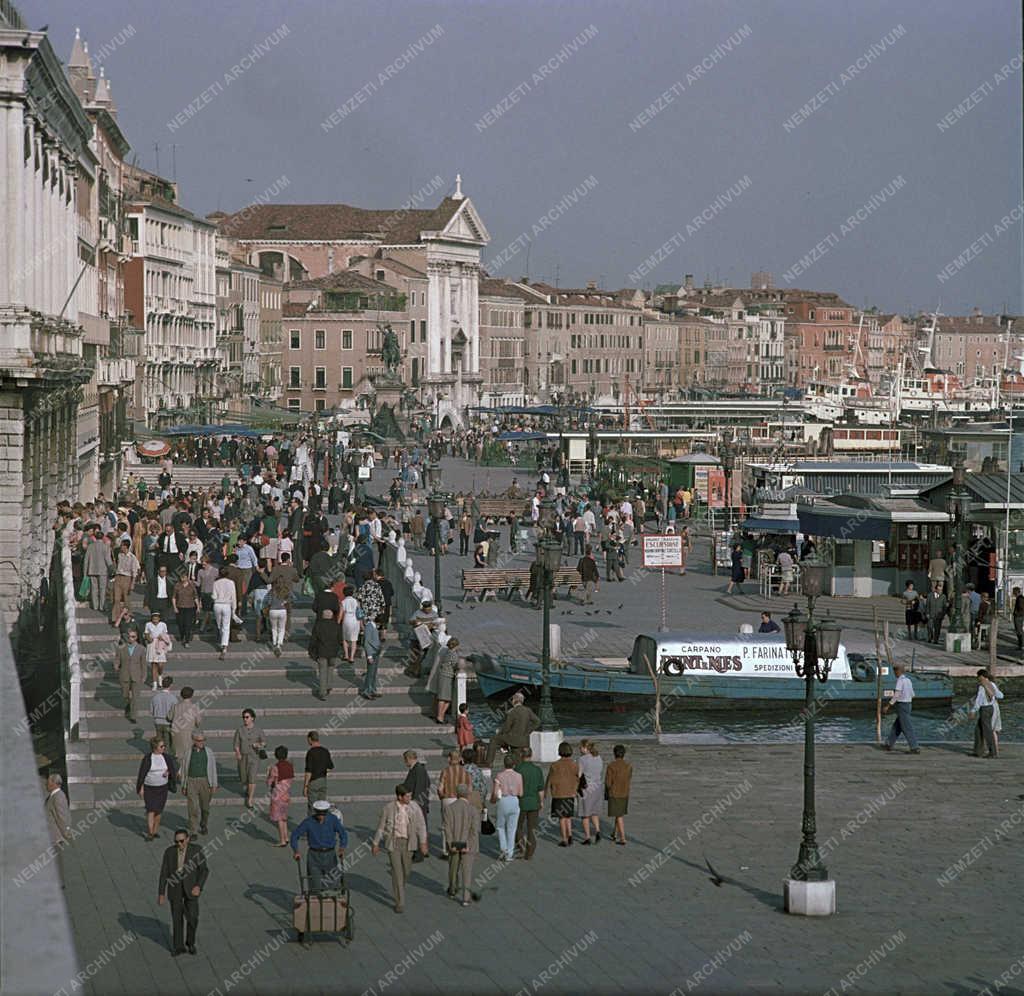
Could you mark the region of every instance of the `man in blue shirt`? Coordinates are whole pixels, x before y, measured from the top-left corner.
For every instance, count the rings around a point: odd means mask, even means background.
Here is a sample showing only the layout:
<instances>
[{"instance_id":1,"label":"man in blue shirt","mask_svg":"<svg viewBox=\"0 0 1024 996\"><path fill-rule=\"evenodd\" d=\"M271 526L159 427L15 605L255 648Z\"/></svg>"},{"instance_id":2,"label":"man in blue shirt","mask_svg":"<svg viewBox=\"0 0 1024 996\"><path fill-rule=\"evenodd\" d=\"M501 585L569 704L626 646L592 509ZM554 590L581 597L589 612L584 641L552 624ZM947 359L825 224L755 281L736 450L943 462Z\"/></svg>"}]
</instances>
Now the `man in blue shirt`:
<instances>
[{"instance_id":1,"label":"man in blue shirt","mask_svg":"<svg viewBox=\"0 0 1024 996\"><path fill-rule=\"evenodd\" d=\"M248 595L249 584L254 570L258 564L257 556L253 548L244 538L240 538L236 544L234 552L237 558L237 565L243 576L242 595L238 609L238 614L243 617L246 613L246 606Z\"/></svg>"},{"instance_id":2,"label":"man in blue shirt","mask_svg":"<svg viewBox=\"0 0 1024 996\"><path fill-rule=\"evenodd\" d=\"M318 799L313 805L313 814L307 817L293 830L290 840L295 860L300 861L299 842L305 836L308 842L307 867L310 893L340 888L343 880L341 863L348 840L348 834L338 817L330 812L330 802ZM338 842L336 854L334 844L336 836Z\"/></svg>"},{"instance_id":3,"label":"man in blue shirt","mask_svg":"<svg viewBox=\"0 0 1024 996\"><path fill-rule=\"evenodd\" d=\"M769 612L761 612L761 622L757 633L766 634L777 633L781 631L778 623L773 620Z\"/></svg>"}]
</instances>

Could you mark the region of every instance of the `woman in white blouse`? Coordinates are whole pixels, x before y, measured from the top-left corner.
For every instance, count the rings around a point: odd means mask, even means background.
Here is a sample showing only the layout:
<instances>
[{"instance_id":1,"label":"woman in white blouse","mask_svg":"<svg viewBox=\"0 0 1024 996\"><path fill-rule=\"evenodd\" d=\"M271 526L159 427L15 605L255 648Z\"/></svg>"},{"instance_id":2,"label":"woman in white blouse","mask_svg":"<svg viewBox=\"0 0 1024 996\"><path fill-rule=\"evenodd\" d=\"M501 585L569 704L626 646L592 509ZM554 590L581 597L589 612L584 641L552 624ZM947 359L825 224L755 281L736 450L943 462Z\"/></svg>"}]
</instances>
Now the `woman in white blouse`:
<instances>
[{"instance_id":1,"label":"woman in white blouse","mask_svg":"<svg viewBox=\"0 0 1024 996\"><path fill-rule=\"evenodd\" d=\"M232 618L236 611L237 605L237 593L234 581L228 576L226 567L221 567L219 579L213 584L213 608L215 623L220 635L220 659L223 660L230 641L230 629Z\"/></svg>"},{"instance_id":2,"label":"woman in white blouse","mask_svg":"<svg viewBox=\"0 0 1024 996\"><path fill-rule=\"evenodd\" d=\"M155 693L159 689L164 665L167 660L167 655L171 645L171 640L166 623L162 621L160 612L152 612L150 621L146 623L144 630L144 637L147 647L147 661L151 666L152 689Z\"/></svg>"}]
</instances>

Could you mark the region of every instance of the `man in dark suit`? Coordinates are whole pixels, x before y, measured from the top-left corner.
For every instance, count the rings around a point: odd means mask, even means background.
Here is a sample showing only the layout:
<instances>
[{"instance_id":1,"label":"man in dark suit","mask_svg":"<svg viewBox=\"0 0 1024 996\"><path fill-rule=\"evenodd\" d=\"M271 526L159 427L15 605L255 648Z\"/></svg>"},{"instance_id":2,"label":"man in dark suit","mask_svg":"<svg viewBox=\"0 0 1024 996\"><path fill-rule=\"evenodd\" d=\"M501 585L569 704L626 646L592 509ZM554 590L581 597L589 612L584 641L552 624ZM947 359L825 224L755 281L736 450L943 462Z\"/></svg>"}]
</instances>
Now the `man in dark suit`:
<instances>
[{"instance_id":1,"label":"man in dark suit","mask_svg":"<svg viewBox=\"0 0 1024 996\"><path fill-rule=\"evenodd\" d=\"M943 620L949 609L947 596L936 587L929 594L925 602L925 613L930 641L937 644L940 640Z\"/></svg>"},{"instance_id":2,"label":"man in dark suit","mask_svg":"<svg viewBox=\"0 0 1024 996\"><path fill-rule=\"evenodd\" d=\"M157 553L157 560L158 566L165 565L173 576L180 568L185 559L187 548L187 540L184 532L178 530L170 523L166 523L163 534L159 538Z\"/></svg>"},{"instance_id":3,"label":"man in dark suit","mask_svg":"<svg viewBox=\"0 0 1024 996\"><path fill-rule=\"evenodd\" d=\"M196 954L195 938L199 914L199 897L208 877L208 869L203 849L197 845L189 843L189 834L184 830L177 830L174 836L175 844L164 851L159 877L158 904L163 905L166 899L170 901L172 920L172 955L177 956L187 951L192 955ZM183 945L183 929L187 924L187 934Z\"/></svg>"}]
</instances>

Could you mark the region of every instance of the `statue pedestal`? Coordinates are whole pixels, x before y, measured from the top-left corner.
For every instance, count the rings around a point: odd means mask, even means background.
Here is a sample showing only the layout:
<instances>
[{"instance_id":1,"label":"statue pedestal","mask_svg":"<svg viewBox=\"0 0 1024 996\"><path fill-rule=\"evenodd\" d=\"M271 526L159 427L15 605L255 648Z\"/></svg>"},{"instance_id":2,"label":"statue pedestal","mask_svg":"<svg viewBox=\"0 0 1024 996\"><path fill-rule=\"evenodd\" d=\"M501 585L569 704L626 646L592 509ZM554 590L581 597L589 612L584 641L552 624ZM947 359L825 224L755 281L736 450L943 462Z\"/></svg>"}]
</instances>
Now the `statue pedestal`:
<instances>
[{"instance_id":1,"label":"statue pedestal","mask_svg":"<svg viewBox=\"0 0 1024 996\"><path fill-rule=\"evenodd\" d=\"M385 407L389 409L395 423L395 428L407 438L410 433L408 419L401 415L401 403L405 388L401 380L392 375L385 374L376 378L374 382L374 389L376 401L376 408L379 414ZM386 430L387 426L380 426Z\"/></svg>"}]
</instances>

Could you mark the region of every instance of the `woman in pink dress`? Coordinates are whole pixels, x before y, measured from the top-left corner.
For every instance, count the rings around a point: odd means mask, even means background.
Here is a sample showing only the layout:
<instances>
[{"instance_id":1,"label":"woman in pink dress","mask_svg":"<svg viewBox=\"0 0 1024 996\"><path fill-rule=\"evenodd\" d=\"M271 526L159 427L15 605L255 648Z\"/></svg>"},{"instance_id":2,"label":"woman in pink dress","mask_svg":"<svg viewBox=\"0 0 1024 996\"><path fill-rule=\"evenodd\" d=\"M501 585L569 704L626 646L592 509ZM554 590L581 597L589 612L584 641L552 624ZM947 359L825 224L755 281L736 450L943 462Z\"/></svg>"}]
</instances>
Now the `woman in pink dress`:
<instances>
[{"instance_id":1,"label":"woman in pink dress","mask_svg":"<svg viewBox=\"0 0 1024 996\"><path fill-rule=\"evenodd\" d=\"M288 751L285 746L278 746L274 752L276 763L270 767L267 778L267 783L270 789L269 819L276 823L279 833L279 842L274 846L285 847L289 845L288 825L287 824L292 782L295 776L294 768L287 759Z\"/></svg>"}]
</instances>

